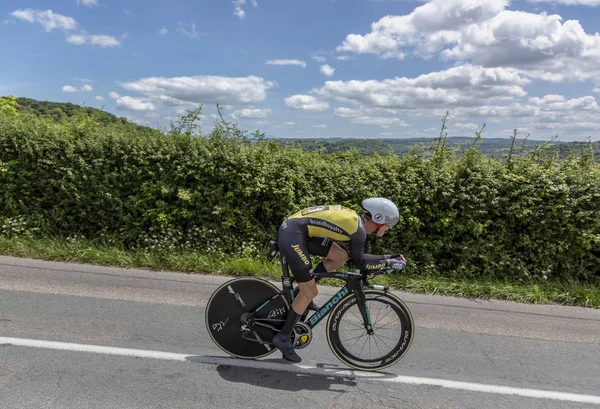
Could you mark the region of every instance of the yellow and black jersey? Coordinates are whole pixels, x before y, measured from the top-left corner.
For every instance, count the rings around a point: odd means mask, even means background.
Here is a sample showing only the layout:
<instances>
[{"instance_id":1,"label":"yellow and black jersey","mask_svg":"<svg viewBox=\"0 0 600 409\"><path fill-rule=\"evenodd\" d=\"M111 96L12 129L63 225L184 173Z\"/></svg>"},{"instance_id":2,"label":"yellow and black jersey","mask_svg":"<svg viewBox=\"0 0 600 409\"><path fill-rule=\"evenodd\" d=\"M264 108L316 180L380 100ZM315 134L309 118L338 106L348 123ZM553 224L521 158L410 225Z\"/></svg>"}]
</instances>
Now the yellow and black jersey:
<instances>
[{"instance_id":1,"label":"yellow and black jersey","mask_svg":"<svg viewBox=\"0 0 600 409\"><path fill-rule=\"evenodd\" d=\"M297 238L327 238L338 241L350 241L350 256L357 269L363 269L366 265L364 250L364 246L366 239L366 234L364 226L364 221L360 215L353 210L340 205L325 205L305 208L289 216L283 223L279 234L284 233L289 239L293 236Z\"/></svg>"},{"instance_id":2,"label":"yellow and black jersey","mask_svg":"<svg viewBox=\"0 0 600 409\"><path fill-rule=\"evenodd\" d=\"M325 205L305 208L289 216L288 220L300 219L307 229L308 237L326 237L334 240L347 241L351 239L352 235L364 230L363 221L360 215L353 210L344 207L340 205Z\"/></svg>"}]
</instances>

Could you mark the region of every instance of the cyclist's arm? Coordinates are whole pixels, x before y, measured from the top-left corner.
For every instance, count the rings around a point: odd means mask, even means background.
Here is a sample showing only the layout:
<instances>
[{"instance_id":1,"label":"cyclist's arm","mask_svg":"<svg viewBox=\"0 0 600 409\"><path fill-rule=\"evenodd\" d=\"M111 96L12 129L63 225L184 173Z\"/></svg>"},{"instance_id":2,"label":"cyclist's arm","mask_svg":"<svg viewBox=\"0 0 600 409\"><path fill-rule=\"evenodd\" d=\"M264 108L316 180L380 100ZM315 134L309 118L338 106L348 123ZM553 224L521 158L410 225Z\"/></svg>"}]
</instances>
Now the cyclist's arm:
<instances>
[{"instance_id":1,"label":"cyclist's arm","mask_svg":"<svg viewBox=\"0 0 600 409\"><path fill-rule=\"evenodd\" d=\"M397 266L396 256L399 256L399 260L405 262L404 258L400 255L372 255L364 253L364 247L366 239L366 233L363 228L358 230L358 231L351 235L350 246L350 256L356 268L362 271L374 271L389 267L393 265Z\"/></svg>"}]
</instances>

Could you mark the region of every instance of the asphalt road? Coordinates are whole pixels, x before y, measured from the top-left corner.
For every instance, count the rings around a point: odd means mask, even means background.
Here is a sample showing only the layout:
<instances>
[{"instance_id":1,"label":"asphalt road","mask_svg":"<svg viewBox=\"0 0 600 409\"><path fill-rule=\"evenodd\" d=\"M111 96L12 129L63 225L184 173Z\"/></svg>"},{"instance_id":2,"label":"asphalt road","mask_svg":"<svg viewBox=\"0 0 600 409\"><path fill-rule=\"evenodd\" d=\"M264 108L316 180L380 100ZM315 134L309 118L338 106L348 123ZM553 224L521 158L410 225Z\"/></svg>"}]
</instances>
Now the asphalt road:
<instances>
[{"instance_id":1,"label":"asphalt road","mask_svg":"<svg viewBox=\"0 0 600 409\"><path fill-rule=\"evenodd\" d=\"M378 374L353 371L337 360L327 345L323 322L316 329L313 344L299 352L304 361L297 365L284 362L278 352L264 359L252 361L230 358L212 343L204 324L204 307L213 290L229 278L28 260L0 256L0 408L280 408L284 407L343 408L600 408L600 310L573 307L543 306L396 293L407 303L415 319L416 335L410 350L400 362ZM321 286L318 302L325 300L336 290Z\"/></svg>"}]
</instances>

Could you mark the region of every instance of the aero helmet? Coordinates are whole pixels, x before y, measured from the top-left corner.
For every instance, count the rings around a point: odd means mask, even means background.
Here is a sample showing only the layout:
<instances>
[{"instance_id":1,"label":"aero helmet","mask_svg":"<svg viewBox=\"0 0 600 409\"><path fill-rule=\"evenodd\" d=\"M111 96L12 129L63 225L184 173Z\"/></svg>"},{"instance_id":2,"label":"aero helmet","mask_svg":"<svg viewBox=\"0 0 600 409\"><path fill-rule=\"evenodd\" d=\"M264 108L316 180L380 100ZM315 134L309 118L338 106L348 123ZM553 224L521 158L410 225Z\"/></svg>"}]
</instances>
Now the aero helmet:
<instances>
[{"instance_id":1,"label":"aero helmet","mask_svg":"<svg viewBox=\"0 0 600 409\"><path fill-rule=\"evenodd\" d=\"M387 224L390 228L399 222L399 212L395 204L386 198L376 197L378 198L369 198L362 201L362 206L368 213L372 221L378 224Z\"/></svg>"}]
</instances>

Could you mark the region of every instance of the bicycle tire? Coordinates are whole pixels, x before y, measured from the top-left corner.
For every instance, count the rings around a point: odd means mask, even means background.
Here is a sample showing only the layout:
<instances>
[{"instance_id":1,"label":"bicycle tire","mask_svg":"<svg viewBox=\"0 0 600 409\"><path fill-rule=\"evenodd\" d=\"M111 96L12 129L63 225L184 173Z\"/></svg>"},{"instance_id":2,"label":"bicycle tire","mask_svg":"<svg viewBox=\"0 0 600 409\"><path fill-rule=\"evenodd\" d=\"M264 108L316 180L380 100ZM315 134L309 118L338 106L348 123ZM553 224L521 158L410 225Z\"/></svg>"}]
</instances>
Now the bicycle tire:
<instances>
[{"instance_id":1,"label":"bicycle tire","mask_svg":"<svg viewBox=\"0 0 600 409\"><path fill-rule=\"evenodd\" d=\"M377 357L365 359L349 351L341 339L341 327L345 317L354 305L356 311L352 316L360 318L360 325L367 336L363 321L358 309L356 294L351 294L341 300L331 312L327 322L326 334L330 348L339 360L351 368L367 371L381 370L394 364L404 356L411 346L414 336L414 322L411 312L402 300L392 294L376 290L364 290L367 305L375 303L383 304L389 309L386 315L392 312L398 317L401 327L398 338L388 352ZM372 324L375 332L373 336L377 336L378 332L376 327L378 316ZM377 346L381 353L380 347L375 339Z\"/></svg>"},{"instance_id":2,"label":"bicycle tire","mask_svg":"<svg viewBox=\"0 0 600 409\"><path fill-rule=\"evenodd\" d=\"M239 277L224 283L215 290L208 301L205 314L205 323L209 334L215 344L222 350L228 354L239 358L248 359L262 358L274 352L278 349L270 344L274 334L273 330L259 325L252 325L246 333L242 329L242 315L253 311L272 298L268 305L260 309L256 316L256 320L268 322L278 328L282 326L289 309L288 303L284 296L274 297L281 292L274 285L263 279L252 277ZM243 338L244 333L255 339L257 334L264 343Z\"/></svg>"}]
</instances>

